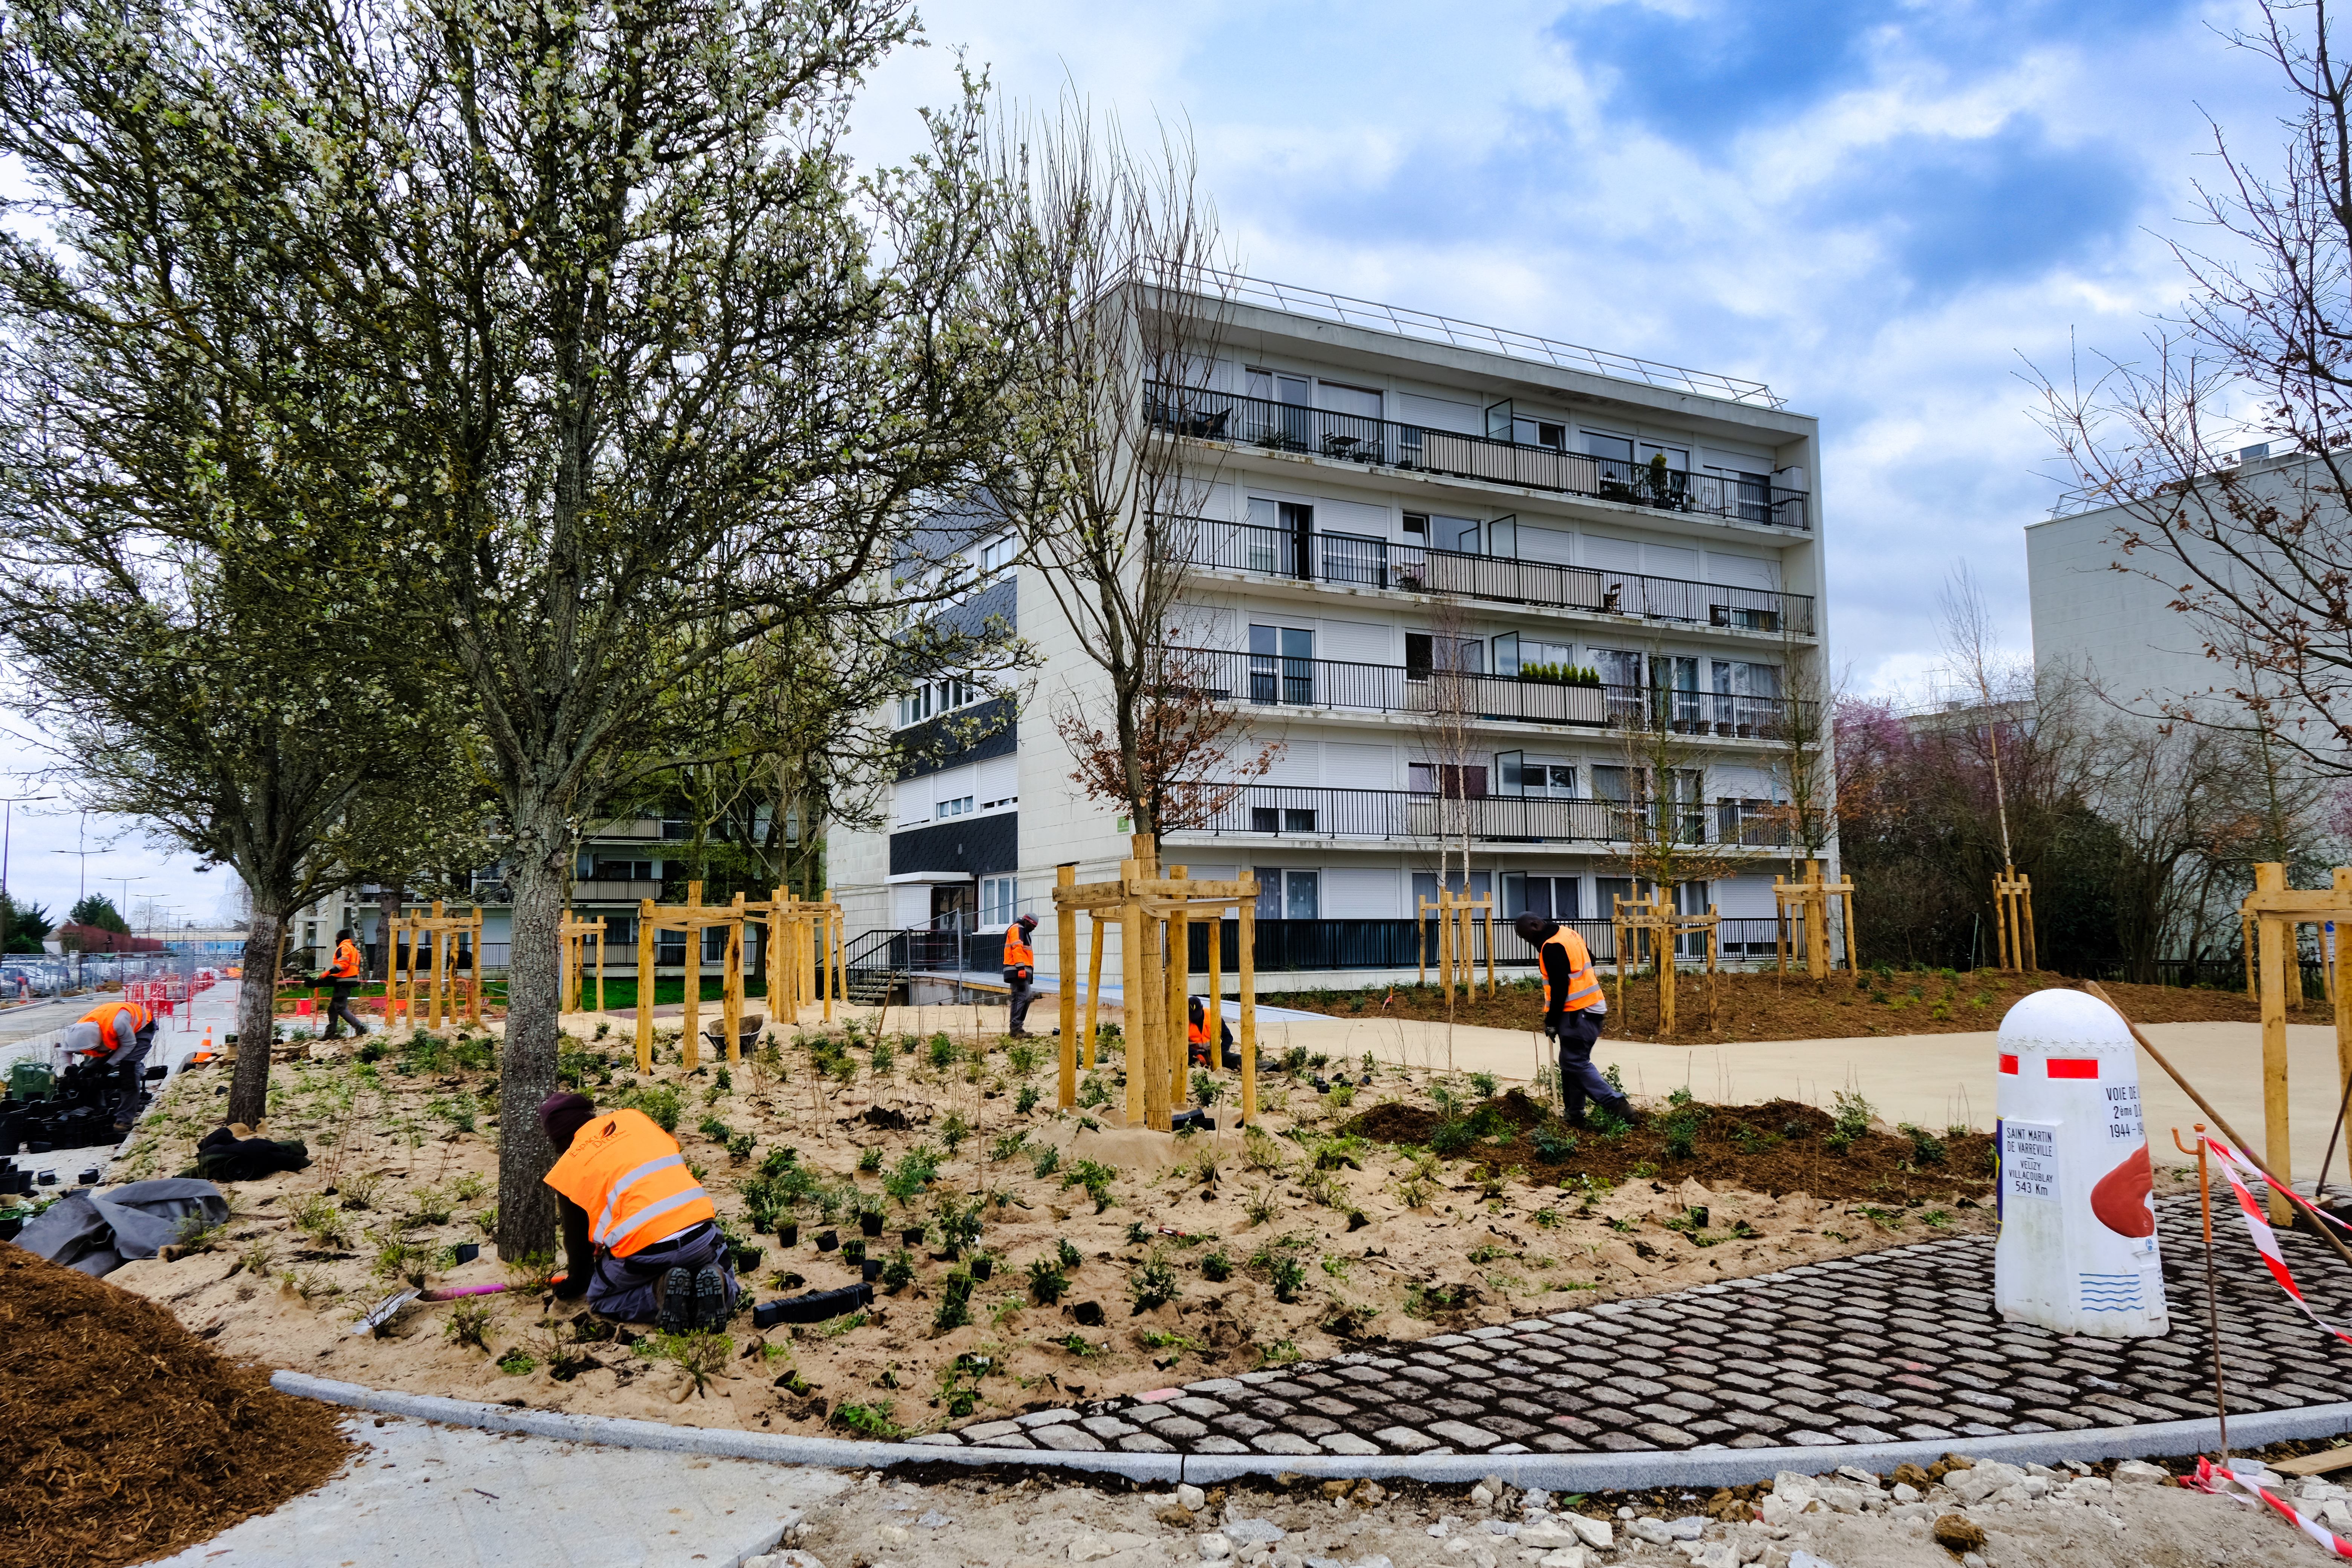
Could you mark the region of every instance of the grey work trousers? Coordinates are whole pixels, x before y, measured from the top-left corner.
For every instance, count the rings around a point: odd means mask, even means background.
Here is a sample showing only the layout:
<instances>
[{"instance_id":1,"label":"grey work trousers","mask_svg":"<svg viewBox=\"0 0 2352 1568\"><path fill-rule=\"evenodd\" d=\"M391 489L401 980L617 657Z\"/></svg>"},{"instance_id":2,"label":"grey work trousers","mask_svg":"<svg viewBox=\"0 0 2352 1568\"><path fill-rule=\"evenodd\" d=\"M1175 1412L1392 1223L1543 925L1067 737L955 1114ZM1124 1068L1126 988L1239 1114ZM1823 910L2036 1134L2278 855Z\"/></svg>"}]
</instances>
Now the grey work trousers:
<instances>
[{"instance_id":1,"label":"grey work trousers","mask_svg":"<svg viewBox=\"0 0 2352 1568\"><path fill-rule=\"evenodd\" d=\"M1622 1109L1627 1100L1591 1062L1605 1015L1593 1007L1546 1016L1545 1027L1557 1043L1565 1119L1574 1123L1582 1121L1587 1098L1604 1107Z\"/></svg>"},{"instance_id":2,"label":"grey work trousers","mask_svg":"<svg viewBox=\"0 0 2352 1568\"><path fill-rule=\"evenodd\" d=\"M1008 1033L1013 1035L1024 1034L1026 1018L1035 994L1034 981L1026 979L1014 978L1010 980L1010 991L1008 1007Z\"/></svg>"},{"instance_id":3,"label":"grey work trousers","mask_svg":"<svg viewBox=\"0 0 2352 1568\"><path fill-rule=\"evenodd\" d=\"M692 1270L717 1266L726 1280L726 1298L730 1312L738 1295L738 1284L727 1260L727 1247L715 1224L705 1221L624 1258L599 1250L586 1297L589 1307L602 1316L628 1322L652 1321L657 1314L656 1282L672 1268Z\"/></svg>"}]
</instances>

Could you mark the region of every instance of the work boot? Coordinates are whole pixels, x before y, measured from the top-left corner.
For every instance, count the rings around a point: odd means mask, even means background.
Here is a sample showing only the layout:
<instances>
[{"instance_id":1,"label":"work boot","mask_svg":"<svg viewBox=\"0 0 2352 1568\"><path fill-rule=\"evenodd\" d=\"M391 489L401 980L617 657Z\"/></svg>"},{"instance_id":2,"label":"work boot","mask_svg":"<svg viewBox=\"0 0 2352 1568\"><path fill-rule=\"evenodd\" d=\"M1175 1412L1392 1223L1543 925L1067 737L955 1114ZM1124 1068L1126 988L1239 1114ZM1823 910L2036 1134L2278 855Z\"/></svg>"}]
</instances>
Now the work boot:
<instances>
[{"instance_id":1,"label":"work boot","mask_svg":"<svg viewBox=\"0 0 2352 1568\"><path fill-rule=\"evenodd\" d=\"M728 1315L725 1278L717 1266L706 1266L695 1273L693 1284L696 1327L704 1331L715 1331L724 1326Z\"/></svg>"},{"instance_id":2,"label":"work boot","mask_svg":"<svg viewBox=\"0 0 2352 1568\"><path fill-rule=\"evenodd\" d=\"M687 1332L695 1326L696 1289L693 1272L681 1267L669 1269L656 1282L657 1312L656 1326L660 1332L673 1335Z\"/></svg>"}]
</instances>

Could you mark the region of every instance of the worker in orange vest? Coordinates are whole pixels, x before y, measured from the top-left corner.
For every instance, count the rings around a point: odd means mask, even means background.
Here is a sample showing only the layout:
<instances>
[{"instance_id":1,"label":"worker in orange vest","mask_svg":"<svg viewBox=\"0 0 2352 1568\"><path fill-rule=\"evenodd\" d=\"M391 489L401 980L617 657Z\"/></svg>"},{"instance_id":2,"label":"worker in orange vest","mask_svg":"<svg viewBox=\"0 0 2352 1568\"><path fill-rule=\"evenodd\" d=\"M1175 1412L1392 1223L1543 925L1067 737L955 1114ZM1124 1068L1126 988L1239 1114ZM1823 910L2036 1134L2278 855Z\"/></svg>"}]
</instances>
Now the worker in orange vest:
<instances>
[{"instance_id":1,"label":"worker in orange vest","mask_svg":"<svg viewBox=\"0 0 2352 1568\"><path fill-rule=\"evenodd\" d=\"M1034 914L1024 914L1006 930L1003 955L1003 977L1010 988L1007 1034L1017 1038L1026 1037L1025 1019L1034 997L1034 955L1028 938L1039 921Z\"/></svg>"},{"instance_id":2,"label":"worker in orange vest","mask_svg":"<svg viewBox=\"0 0 2352 1568\"><path fill-rule=\"evenodd\" d=\"M62 1047L90 1064L103 1063L122 1080L122 1093L112 1122L117 1132L130 1131L142 1100L143 1064L151 1049L159 1021L152 1010L133 1002L106 1001L65 1028Z\"/></svg>"},{"instance_id":3,"label":"worker in orange vest","mask_svg":"<svg viewBox=\"0 0 2352 1568\"><path fill-rule=\"evenodd\" d=\"M565 1279L554 1288L559 1299L586 1298L589 1307L602 1316L629 1322L654 1321L664 1334L721 1329L733 1308L738 1290L711 1199L688 1169L677 1142L641 1111L624 1110L599 1113L586 1096L558 1091L538 1107L539 1121L560 1157L543 1180L557 1192L568 1267Z\"/></svg>"},{"instance_id":4,"label":"worker in orange vest","mask_svg":"<svg viewBox=\"0 0 2352 1568\"><path fill-rule=\"evenodd\" d=\"M1198 994L1188 997L1188 1028L1189 1056L1193 1065L1205 1068L1217 1066L1220 1056L1226 1069L1238 1070L1241 1064L1238 1052L1234 1046L1232 1031L1220 1016L1214 1033L1219 1037L1213 1041L1205 998Z\"/></svg>"},{"instance_id":5,"label":"worker in orange vest","mask_svg":"<svg viewBox=\"0 0 2352 1568\"><path fill-rule=\"evenodd\" d=\"M337 946L331 964L319 975L319 983L332 986L332 995L327 1013L323 1038L337 1038L341 1022L348 1021L354 1037L363 1037L369 1032L350 1006L350 999L362 981L362 955L351 928L337 931Z\"/></svg>"},{"instance_id":6,"label":"worker in orange vest","mask_svg":"<svg viewBox=\"0 0 2352 1568\"><path fill-rule=\"evenodd\" d=\"M1589 1096L1606 1113L1629 1122L1634 1119L1630 1102L1591 1062L1606 1013L1606 999L1587 945L1574 929L1538 914L1522 913L1514 923L1517 933L1537 950L1547 990L1544 1032L1556 1042L1565 1117L1573 1125L1585 1126L1584 1106Z\"/></svg>"}]
</instances>

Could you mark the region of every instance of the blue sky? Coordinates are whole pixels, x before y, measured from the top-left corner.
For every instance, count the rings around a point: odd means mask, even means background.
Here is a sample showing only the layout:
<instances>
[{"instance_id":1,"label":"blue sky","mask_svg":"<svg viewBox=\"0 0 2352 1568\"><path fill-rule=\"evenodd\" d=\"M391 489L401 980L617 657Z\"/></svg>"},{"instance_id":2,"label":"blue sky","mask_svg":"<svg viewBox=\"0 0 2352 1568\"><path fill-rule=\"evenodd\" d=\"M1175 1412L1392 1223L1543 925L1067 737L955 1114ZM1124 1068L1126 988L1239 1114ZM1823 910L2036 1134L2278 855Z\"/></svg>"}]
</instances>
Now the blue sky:
<instances>
[{"instance_id":1,"label":"blue sky","mask_svg":"<svg viewBox=\"0 0 2352 1568\"><path fill-rule=\"evenodd\" d=\"M2021 371L2031 363L2062 374L2071 342L2127 357L2183 289L2167 239L2191 239L2191 181L2213 175L2209 113L2245 149L2267 154L2287 105L2260 61L2218 36L2251 20L2251 5L2135 0L1486 0L1475 5L934 0L922 7L931 43L877 71L857 121L861 156L895 158L913 147L914 109L951 93L956 44L1013 97L1048 101L1068 84L1139 132L1156 115L1191 124L1234 258L1252 273L1764 381L1823 423L1834 658L1863 691L1915 687L1935 663L1934 598L1945 573L1963 554L1988 587L2011 648L2027 651L2021 526L2042 516L2058 487ZM17 816L10 886L62 911L77 887L76 823ZM89 858L89 878L147 875L128 891L208 915L223 888L131 843Z\"/></svg>"}]
</instances>

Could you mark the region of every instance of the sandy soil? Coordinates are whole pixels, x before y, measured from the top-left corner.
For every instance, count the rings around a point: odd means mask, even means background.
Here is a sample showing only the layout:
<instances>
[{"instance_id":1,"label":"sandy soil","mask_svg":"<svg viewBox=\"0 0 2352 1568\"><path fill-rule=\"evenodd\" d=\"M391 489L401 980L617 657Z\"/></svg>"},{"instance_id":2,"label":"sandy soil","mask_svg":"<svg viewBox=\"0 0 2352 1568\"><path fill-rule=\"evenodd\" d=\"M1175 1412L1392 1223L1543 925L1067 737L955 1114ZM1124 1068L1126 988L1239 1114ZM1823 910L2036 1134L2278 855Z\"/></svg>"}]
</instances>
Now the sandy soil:
<instances>
[{"instance_id":1,"label":"sandy soil","mask_svg":"<svg viewBox=\"0 0 2352 1568\"><path fill-rule=\"evenodd\" d=\"M2053 973L2024 974L1994 971L1865 971L1858 978L1842 971L1818 983L1800 973L1722 973L1716 979L1716 1024L1707 1026L1708 980L1701 973L1677 976L1676 1028L1667 1038L1679 1044L1841 1038L1969 1032L1997 1027L2002 1015L2020 998L2042 988L2079 988L2079 983ZM1445 1020L1450 1011L1443 990L1433 985L1360 990L1260 991L1261 1003L1351 1019ZM2259 1022L2259 1008L2243 992L2117 984L2104 986L2128 1016L2140 1024L2200 1021ZM1457 1024L1528 1029L1542 1008L1540 987L1531 977L1454 998L1450 1016ZM1605 964L1601 971L1610 999L1611 1037L1657 1040L1658 984L1654 976L1628 976L1621 989ZM2333 1018L2326 1001L2315 999L2288 1016L2294 1023L2325 1024Z\"/></svg>"},{"instance_id":2,"label":"sandy soil","mask_svg":"<svg viewBox=\"0 0 2352 1568\"><path fill-rule=\"evenodd\" d=\"M855 1271L812 1244L828 1224L817 1198L802 1202L797 1247L753 1232L745 1192L785 1147L831 1201L880 1195L886 1175L920 1144L941 1152L936 1182L889 1205L882 1257L909 1220L930 1224L929 1245L908 1251L912 1279L862 1314L804 1329L736 1330L698 1393L677 1346L616 1340L583 1310L524 1290L489 1298L478 1347L451 1338L465 1314L449 1303L410 1306L380 1338L350 1332L358 1312L406 1280L460 1286L508 1279L494 1257L454 1264L446 1249L487 1239L496 1159L490 1044L402 1036L374 1062L322 1044L274 1069L269 1134L310 1141L310 1169L235 1187L238 1215L206 1252L126 1266L109 1279L164 1303L226 1353L382 1387L585 1412L771 1430L922 1431L961 1419L1154 1388L1384 1339L1398 1340L1986 1226L1988 1212L1964 1200L1982 1184L1954 1172L1948 1199L1822 1200L1801 1191L1740 1191L1707 1157L1588 1184L1563 1168L1482 1173L1479 1148L1448 1159L1368 1142L1333 1143L1338 1126L1391 1102L1425 1123L1439 1088L1471 1104L1494 1088L1386 1065L1342 1096L1270 1073L1259 1130L1177 1138L1119 1126L1116 1051L1081 1096L1110 1102L1055 1116L1049 1039L1018 1058L963 1007L890 1014L927 1035L877 1073L870 1041L804 1027L768 1062L682 1071L673 1034L641 1083L623 1029L597 1040L590 1019L566 1068L604 1105L643 1091L679 1094L678 1135L729 1224L765 1253L750 1275L759 1299L848 1283ZM223 1073L176 1079L117 1175L177 1172L214 1121ZM940 1327L961 1264L941 1255L940 1215L978 1199L993 1278L972 1287L966 1325ZM1060 1301L1041 1305L1027 1289L1027 1268L1067 1244L1077 1255ZM1171 1299L1138 1310L1132 1297L1157 1275ZM1097 1163L1101 1209L1078 1181ZM1527 1142L1514 1128L1487 1154Z\"/></svg>"},{"instance_id":3,"label":"sandy soil","mask_svg":"<svg viewBox=\"0 0 2352 1568\"><path fill-rule=\"evenodd\" d=\"M1938 1529L1961 1541L1969 1526L1983 1533L1976 1559L2000 1568L2058 1563L2087 1568L2253 1568L2324 1563L2326 1556L2283 1519L2166 1483L2154 1470L2104 1465L2075 1469L1963 1468L1906 1479L1925 1483L1905 1502L1889 1478L1845 1474L1715 1492L1675 1491L1561 1498L1494 1486L1487 1498L1468 1487L1260 1481L1211 1489L1074 1486L1012 1472L980 1479L936 1467L913 1478L870 1474L808 1514L788 1538L793 1568L997 1568L1047 1563L1096 1563L1112 1568L1200 1563L1224 1547L1236 1563L1291 1568L1317 1560L1358 1568L1489 1568L1528 1562L1554 1568L1600 1568L1602 1563L1759 1563L1783 1568L1801 1551L1833 1568L1956 1568L1964 1559L1935 1540ZM1643 1540L1676 1520L1696 1539L1684 1548ZM1606 1528L1607 1549L1586 1546Z\"/></svg>"}]
</instances>

